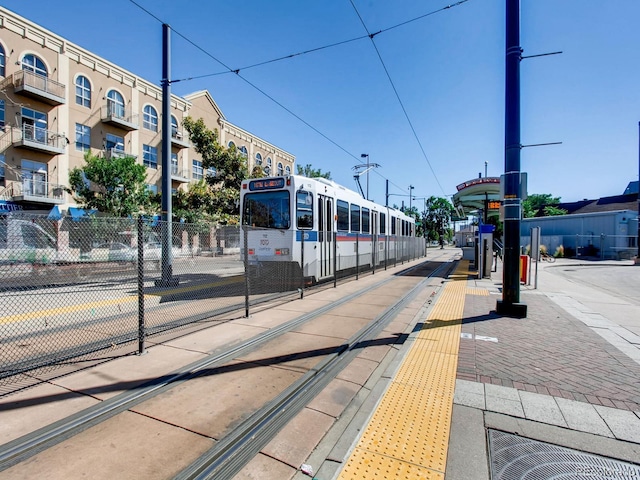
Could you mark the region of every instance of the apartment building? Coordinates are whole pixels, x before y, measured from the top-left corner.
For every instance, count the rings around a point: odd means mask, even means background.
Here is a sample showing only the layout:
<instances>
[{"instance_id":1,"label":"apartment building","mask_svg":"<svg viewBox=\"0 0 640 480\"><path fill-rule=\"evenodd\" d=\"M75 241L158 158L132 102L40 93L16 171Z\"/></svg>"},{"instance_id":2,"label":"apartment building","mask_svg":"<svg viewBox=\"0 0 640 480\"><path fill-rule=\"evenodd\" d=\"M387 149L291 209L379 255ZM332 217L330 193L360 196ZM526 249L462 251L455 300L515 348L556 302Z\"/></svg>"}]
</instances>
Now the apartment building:
<instances>
[{"instance_id":1,"label":"apartment building","mask_svg":"<svg viewBox=\"0 0 640 480\"><path fill-rule=\"evenodd\" d=\"M161 189L162 88L88 51L0 6L0 210L49 210L54 206L64 209L75 205L73 198L64 191L68 185L69 169L83 166L85 153L102 154L109 158L130 154L147 167L147 183L150 190L157 192ZM208 174L182 126L184 117L202 118L210 129L218 129L221 144L227 146L233 144L248 156L249 172L258 163L272 176L293 171L295 156L228 122L208 91L201 91L184 97L171 95L171 170L172 190L183 189Z\"/></svg>"}]
</instances>

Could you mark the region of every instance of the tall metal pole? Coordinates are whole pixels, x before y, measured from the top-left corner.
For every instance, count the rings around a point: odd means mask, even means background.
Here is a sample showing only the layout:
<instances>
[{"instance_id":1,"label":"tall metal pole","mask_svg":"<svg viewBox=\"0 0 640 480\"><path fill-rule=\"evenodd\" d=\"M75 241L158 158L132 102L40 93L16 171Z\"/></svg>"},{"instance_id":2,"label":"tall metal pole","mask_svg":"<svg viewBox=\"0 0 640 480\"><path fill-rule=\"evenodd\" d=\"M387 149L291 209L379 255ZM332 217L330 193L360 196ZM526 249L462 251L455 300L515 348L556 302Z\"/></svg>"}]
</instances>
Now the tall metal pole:
<instances>
[{"instance_id":1,"label":"tall metal pole","mask_svg":"<svg viewBox=\"0 0 640 480\"><path fill-rule=\"evenodd\" d=\"M527 305L520 303L519 269L520 255L520 233L521 205L520 182L520 152L522 147L520 137L520 65L522 50L520 46L520 0L506 0L506 52L505 75L505 134L504 243L503 280L502 300L497 301L497 313L517 317L526 317Z\"/></svg>"},{"instance_id":2,"label":"tall metal pole","mask_svg":"<svg viewBox=\"0 0 640 480\"><path fill-rule=\"evenodd\" d=\"M170 151L171 153L171 112L170 108L171 102L170 75L170 28L169 24L163 24L162 82L162 140L161 144L162 176L161 206L162 210L162 277L157 284L161 286L168 286L178 284L178 279L173 277L172 272L172 208Z\"/></svg>"},{"instance_id":3,"label":"tall metal pole","mask_svg":"<svg viewBox=\"0 0 640 480\"><path fill-rule=\"evenodd\" d=\"M639 169L638 188L638 200L637 198L638 212L637 225L638 229L637 233L638 235L636 241L638 249L636 260L636 264L640 264L640 121L639 123L639 150L638 165Z\"/></svg>"}]
</instances>

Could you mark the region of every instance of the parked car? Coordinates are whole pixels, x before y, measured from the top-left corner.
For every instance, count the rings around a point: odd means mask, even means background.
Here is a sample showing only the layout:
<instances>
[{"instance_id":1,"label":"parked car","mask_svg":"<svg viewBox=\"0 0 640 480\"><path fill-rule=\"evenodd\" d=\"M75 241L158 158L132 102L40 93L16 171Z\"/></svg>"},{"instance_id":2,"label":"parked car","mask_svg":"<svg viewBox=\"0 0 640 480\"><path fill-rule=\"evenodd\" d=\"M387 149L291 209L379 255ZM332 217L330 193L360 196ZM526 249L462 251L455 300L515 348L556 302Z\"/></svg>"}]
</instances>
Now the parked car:
<instances>
[{"instance_id":1,"label":"parked car","mask_svg":"<svg viewBox=\"0 0 640 480\"><path fill-rule=\"evenodd\" d=\"M100 245L95 248L91 256L92 260L105 261L128 262L135 262L137 258L137 250L122 243L118 242L109 242Z\"/></svg>"}]
</instances>

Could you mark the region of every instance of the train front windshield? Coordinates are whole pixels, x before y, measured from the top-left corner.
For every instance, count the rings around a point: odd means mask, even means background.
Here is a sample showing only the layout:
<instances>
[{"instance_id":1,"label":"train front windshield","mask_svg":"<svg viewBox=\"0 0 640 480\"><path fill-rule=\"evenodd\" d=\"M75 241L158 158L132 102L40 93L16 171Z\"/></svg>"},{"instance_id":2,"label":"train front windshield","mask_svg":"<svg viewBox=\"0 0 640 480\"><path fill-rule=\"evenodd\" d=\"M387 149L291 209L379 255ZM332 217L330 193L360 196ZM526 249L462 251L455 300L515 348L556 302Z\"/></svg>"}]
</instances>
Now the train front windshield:
<instances>
[{"instance_id":1,"label":"train front windshield","mask_svg":"<svg viewBox=\"0 0 640 480\"><path fill-rule=\"evenodd\" d=\"M273 191L269 192L249 193L245 195L242 216L242 224L253 227L262 228L289 229L291 225L290 216L290 195L289 191Z\"/></svg>"}]
</instances>

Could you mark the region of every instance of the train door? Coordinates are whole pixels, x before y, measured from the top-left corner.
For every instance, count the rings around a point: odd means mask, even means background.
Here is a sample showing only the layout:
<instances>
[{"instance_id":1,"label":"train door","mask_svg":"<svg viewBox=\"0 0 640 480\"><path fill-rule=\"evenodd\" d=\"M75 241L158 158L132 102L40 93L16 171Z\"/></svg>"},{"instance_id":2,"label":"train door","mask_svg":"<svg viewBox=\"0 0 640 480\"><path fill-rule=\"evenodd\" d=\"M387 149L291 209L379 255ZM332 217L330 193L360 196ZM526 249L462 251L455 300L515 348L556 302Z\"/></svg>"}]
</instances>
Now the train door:
<instances>
[{"instance_id":1,"label":"train door","mask_svg":"<svg viewBox=\"0 0 640 480\"><path fill-rule=\"evenodd\" d=\"M333 199L322 195L318 195L318 225L319 233L318 240L320 271L320 278L326 278L334 275L334 237L333 226L334 222L333 213Z\"/></svg>"}]
</instances>

